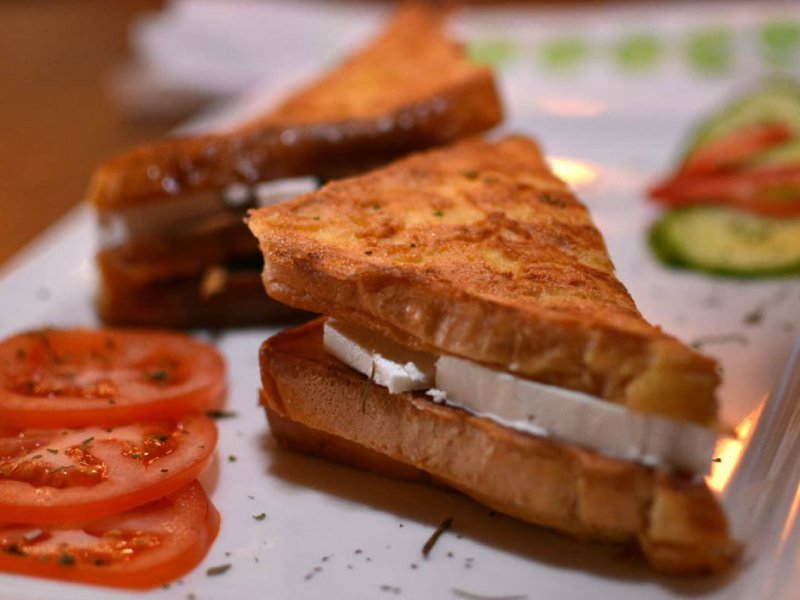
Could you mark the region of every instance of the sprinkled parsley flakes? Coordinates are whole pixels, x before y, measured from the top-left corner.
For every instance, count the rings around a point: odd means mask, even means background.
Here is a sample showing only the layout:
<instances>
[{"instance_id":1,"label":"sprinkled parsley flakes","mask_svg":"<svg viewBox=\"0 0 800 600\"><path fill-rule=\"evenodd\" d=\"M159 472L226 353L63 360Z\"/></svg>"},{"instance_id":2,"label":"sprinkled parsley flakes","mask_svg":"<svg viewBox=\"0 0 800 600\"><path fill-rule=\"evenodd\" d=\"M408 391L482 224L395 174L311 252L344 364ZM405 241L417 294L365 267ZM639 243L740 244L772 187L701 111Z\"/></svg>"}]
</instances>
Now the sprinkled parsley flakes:
<instances>
[{"instance_id":1,"label":"sprinkled parsley flakes","mask_svg":"<svg viewBox=\"0 0 800 600\"><path fill-rule=\"evenodd\" d=\"M232 411L227 411L215 409L211 409L206 411L206 415L210 418L215 419L223 419L234 418L238 416L236 412Z\"/></svg>"},{"instance_id":2,"label":"sprinkled parsley flakes","mask_svg":"<svg viewBox=\"0 0 800 600\"><path fill-rule=\"evenodd\" d=\"M232 565L228 563L229 564L224 564L211 567L207 569L206 574L208 576L216 576L221 575L225 573L231 569Z\"/></svg>"}]
</instances>

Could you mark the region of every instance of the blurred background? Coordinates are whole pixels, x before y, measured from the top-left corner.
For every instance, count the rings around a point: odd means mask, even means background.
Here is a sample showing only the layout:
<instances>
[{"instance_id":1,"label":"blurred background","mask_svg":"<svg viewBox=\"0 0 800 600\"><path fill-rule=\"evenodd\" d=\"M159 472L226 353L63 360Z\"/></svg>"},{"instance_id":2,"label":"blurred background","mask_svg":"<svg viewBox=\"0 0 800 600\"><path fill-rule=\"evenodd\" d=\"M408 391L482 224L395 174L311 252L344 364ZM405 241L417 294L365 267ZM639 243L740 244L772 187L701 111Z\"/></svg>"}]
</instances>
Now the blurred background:
<instances>
[{"instance_id":1,"label":"blurred background","mask_svg":"<svg viewBox=\"0 0 800 600\"><path fill-rule=\"evenodd\" d=\"M235 0L70 0L6 0L0 4L0 203L0 264L81 199L95 164L136 143L160 137L202 107L223 103L255 85L289 88L308 74L335 61L371 33L387 9L387 3L366 2ZM800 7L797 2L761 1L744 2L473 2L452 21L456 35L469 41L470 55L477 61L491 63L503 72L511 127L522 122L529 130L544 119L585 119L599 115L624 117L626 124L692 108L698 115L734 91L773 75L797 75L800 62Z\"/></svg>"},{"instance_id":2,"label":"blurred background","mask_svg":"<svg viewBox=\"0 0 800 600\"><path fill-rule=\"evenodd\" d=\"M107 76L130 56L128 31L134 19L145 12L158 9L163 3L158 0L101 0L43 1L7 0L0 3L0 167L0 208L0 264L40 231L81 199L91 172L96 163L131 144L160 135L169 129L169 123L132 121L121 111L108 93Z\"/></svg>"}]
</instances>

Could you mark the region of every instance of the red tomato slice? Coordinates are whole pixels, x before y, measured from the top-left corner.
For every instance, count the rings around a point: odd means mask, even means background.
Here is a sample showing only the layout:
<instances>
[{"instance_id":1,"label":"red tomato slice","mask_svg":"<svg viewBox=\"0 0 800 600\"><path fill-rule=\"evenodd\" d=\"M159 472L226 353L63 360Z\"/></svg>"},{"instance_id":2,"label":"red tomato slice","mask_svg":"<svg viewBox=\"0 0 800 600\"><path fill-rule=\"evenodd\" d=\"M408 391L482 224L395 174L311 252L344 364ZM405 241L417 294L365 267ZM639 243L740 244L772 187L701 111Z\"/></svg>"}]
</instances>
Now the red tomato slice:
<instances>
[{"instance_id":1,"label":"red tomato slice","mask_svg":"<svg viewBox=\"0 0 800 600\"><path fill-rule=\"evenodd\" d=\"M794 136L792 130L782 123L762 123L742 128L700 146L688 156L679 170L679 175L695 175L716 173L736 168L742 163L758 154L789 140Z\"/></svg>"},{"instance_id":2,"label":"red tomato slice","mask_svg":"<svg viewBox=\"0 0 800 600\"><path fill-rule=\"evenodd\" d=\"M193 482L175 493L119 515L77 524L39 527L0 524L0 570L26 575L125 588L144 589L163 585L178 578L191 570L203 559L219 530L219 515L198 482Z\"/></svg>"},{"instance_id":3,"label":"red tomato slice","mask_svg":"<svg viewBox=\"0 0 800 600\"><path fill-rule=\"evenodd\" d=\"M94 330L83 329L67 330L50 329L19 334L0 343L0 421L4 426L18 428L37 428L109 426L146 420L179 418L183 414L216 406L222 398L225 386L225 362L215 349L184 334L150 331Z\"/></svg>"},{"instance_id":4,"label":"red tomato slice","mask_svg":"<svg viewBox=\"0 0 800 600\"><path fill-rule=\"evenodd\" d=\"M16 434L0 435L0 518L4 521L45 524L84 519L88 515L100 517L130 509L176 491L197 477L210 460L217 440L217 431L214 422L205 416L190 416L179 422L170 421L127 425L112 429L96 428L77 429L26 430Z\"/></svg>"},{"instance_id":5,"label":"red tomato slice","mask_svg":"<svg viewBox=\"0 0 800 600\"><path fill-rule=\"evenodd\" d=\"M796 167L775 167L711 176L678 176L650 190L651 197L659 203L672 207L706 204L715 204L726 205L768 216L793 216L800 215L800 169Z\"/></svg>"}]
</instances>

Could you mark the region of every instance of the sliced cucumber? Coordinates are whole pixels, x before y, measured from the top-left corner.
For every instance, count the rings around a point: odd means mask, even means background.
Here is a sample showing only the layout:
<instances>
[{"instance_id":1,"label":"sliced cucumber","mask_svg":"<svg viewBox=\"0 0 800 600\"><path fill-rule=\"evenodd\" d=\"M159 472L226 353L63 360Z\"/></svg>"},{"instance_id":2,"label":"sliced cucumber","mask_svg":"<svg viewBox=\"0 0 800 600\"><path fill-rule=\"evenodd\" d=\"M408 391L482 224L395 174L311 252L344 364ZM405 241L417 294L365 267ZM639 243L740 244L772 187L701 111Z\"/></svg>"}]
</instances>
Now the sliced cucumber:
<instances>
[{"instance_id":1,"label":"sliced cucumber","mask_svg":"<svg viewBox=\"0 0 800 600\"><path fill-rule=\"evenodd\" d=\"M689 155L700 146L712 140L728 134L741 127L761 123L781 123L786 125L796 133L800 133L800 84L786 79L772 82L724 107L718 112L700 124L687 146L685 156Z\"/></svg>"},{"instance_id":2,"label":"sliced cucumber","mask_svg":"<svg viewBox=\"0 0 800 600\"><path fill-rule=\"evenodd\" d=\"M651 229L649 239L651 247L660 260L670 265L698 270L711 273L743 277L757 277L800 274L800 217L788 218L774 218L760 216L725 207L711 206L699 206L673 210L661 218Z\"/></svg>"}]
</instances>

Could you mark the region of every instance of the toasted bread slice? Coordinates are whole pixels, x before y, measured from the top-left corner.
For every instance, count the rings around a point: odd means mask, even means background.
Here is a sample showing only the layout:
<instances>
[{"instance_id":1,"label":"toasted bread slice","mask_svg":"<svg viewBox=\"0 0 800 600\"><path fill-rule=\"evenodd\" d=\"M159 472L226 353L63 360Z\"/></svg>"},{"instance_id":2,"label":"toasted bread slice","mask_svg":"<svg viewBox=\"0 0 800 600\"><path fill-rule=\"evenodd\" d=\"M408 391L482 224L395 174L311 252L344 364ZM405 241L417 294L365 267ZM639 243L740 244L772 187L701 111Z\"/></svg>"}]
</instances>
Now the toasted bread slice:
<instances>
[{"instance_id":1,"label":"toasted bread slice","mask_svg":"<svg viewBox=\"0 0 800 600\"><path fill-rule=\"evenodd\" d=\"M112 264L99 262L101 274L105 281L96 299L97 312L103 323L118 326L185 328L217 328L238 327L278 320L282 322L296 322L309 317L308 313L294 309L265 296L259 275L255 272L225 271L224 267L211 267L203 274L141 285L130 282L125 275L120 276ZM210 279L218 279L215 284Z\"/></svg>"},{"instance_id":2,"label":"toasted bread slice","mask_svg":"<svg viewBox=\"0 0 800 600\"><path fill-rule=\"evenodd\" d=\"M641 411L712 425L716 417L715 387L719 381L714 363L646 322L615 274L602 239L587 210L548 169L536 144L516 135L495 143L475 139L444 149L418 154L366 175L331 183L317 191L285 204L251 212L249 224L260 243L265 258L264 283L270 296L287 304L368 327L407 346L466 358L543 382L589 393Z\"/></svg>"},{"instance_id":3,"label":"toasted bread slice","mask_svg":"<svg viewBox=\"0 0 800 600\"><path fill-rule=\"evenodd\" d=\"M268 419L271 434L281 445L290 450L323 458L392 478L427 483L435 483L428 473L352 442L341 437L308 427L276 412L270 406L270 399L265 396L261 401Z\"/></svg>"},{"instance_id":4,"label":"toasted bread slice","mask_svg":"<svg viewBox=\"0 0 800 600\"><path fill-rule=\"evenodd\" d=\"M437 404L423 393L391 394L328 354L322 345L322 319L275 335L261 346L260 359L263 386L262 401L271 417L273 432L287 446L392 476L416 480L431 479L454 488L506 514L582 538L638 543L651 566L666 573L689 574L721 571L728 567L737 553L737 545L729 538L725 516L706 485L681 476L659 473L645 467L597 455L583 449L522 433L448 406Z\"/></svg>"},{"instance_id":5,"label":"toasted bread slice","mask_svg":"<svg viewBox=\"0 0 800 600\"><path fill-rule=\"evenodd\" d=\"M459 46L444 36L440 13L419 4L400 9L383 33L366 48L265 115L221 133L169 139L132 150L102 165L94 174L87 198L103 211L170 197L223 186L238 182L248 183L298 175L314 175L327 179L371 167L412 151L445 143L492 127L502 118L500 105L491 70L470 64Z\"/></svg>"}]
</instances>

